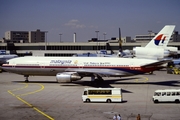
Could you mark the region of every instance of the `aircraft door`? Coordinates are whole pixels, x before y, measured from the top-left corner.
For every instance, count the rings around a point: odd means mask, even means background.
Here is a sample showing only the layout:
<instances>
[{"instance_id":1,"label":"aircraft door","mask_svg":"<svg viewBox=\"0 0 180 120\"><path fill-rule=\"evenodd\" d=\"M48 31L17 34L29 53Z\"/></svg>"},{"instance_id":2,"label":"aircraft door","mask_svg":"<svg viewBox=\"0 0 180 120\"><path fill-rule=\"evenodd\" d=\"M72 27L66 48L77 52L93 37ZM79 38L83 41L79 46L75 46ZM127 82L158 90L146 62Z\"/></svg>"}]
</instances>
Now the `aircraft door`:
<instances>
[{"instance_id":1,"label":"aircraft door","mask_svg":"<svg viewBox=\"0 0 180 120\"><path fill-rule=\"evenodd\" d=\"M45 68L45 64L43 62L41 65L40 63L40 68L44 69Z\"/></svg>"},{"instance_id":2,"label":"aircraft door","mask_svg":"<svg viewBox=\"0 0 180 120\"><path fill-rule=\"evenodd\" d=\"M130 65L130 69L133 70L134 70L134 67L132 62Z\"/></svg>"},{"instance_id":3,"label":"aircraft door","mask_svg":"<svg viewBox=\"0 0 180 120\"><path fill-rule=\"evenodd\" d=\"M15 68L16 66L15 62L14 64L13 62L12 68Z\"/></svg>"}]
</instances>

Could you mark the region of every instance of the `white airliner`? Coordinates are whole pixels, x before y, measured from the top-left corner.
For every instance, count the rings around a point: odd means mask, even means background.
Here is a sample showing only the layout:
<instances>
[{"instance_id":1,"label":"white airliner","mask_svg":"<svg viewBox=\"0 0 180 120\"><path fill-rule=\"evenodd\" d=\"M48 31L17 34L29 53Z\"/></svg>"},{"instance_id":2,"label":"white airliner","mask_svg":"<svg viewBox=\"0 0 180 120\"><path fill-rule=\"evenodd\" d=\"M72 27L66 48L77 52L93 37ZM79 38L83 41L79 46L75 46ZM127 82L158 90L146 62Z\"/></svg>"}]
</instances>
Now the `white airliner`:
<instances>
[{"instance_id":1,"label":"white airliner","mask_svg":"<svg viewBox=\"0 0 180 120\"><path fill-rule=\"evenodd\" d=\"M178 52L177 47L167 47L168 44L173 32L175 28L175 25L166 25L150 42L144 47L136 47L133 49L134 53L137 58L144 58L157 59L161 59L169 56Z\"/></svg>"},{"instance_id":2,"label":"white airliner","mask_svg":"<svg viewBox=\"0 0 180 120\"><path fill-rule=\"evenodd\" d=\"M134 50L124 50L121 52L114 54L107 54L107 51L103 50L96 54L91 53L87 53L74 55L76 57L119 57L130 58L134 57L139 58L156 59L162 59L171 55L176 54L178 50L177 47L167 47L168 44L173 32L175 28L175 25L166 25L145 47L136 47L132 49ZM122 41L119 41L119 47L121 47L122 46L120 42Z\"/></svg>"},{"instance_id":3,"label":"white airliner","mask_svg":"<svg viewBox=\"0 0 180 120\"><path fill-rule=\"evenodd\" d=\"M37 57L29 56L27 57L21 57L12 59L7 61L7 63L2 65L2 68L7 71L10 72L18 74L23 75L26 77L26 82L28 82L28 77L31 76L56 76L56 80L59 82L70 82L82 79L84 77L91 77L91 80L94 81L96 77L98 80L102 80L102 77L123 77L141 74L160 69L162 64L169 62L169 60L163 60L161 61L149 59L124 58L104 57Z\"/></svg>"},{"instance_id":4,"label":"white airliner","mask_svg":"<svg viewBox=\"0 0 180 120\"><path fill-rule=\"evenodd\" d=\"M17 55L13 54L0 54L0 65L3 65L1 64L6 63L7 60L18 57Z\"/></svg>"}]
</instances>

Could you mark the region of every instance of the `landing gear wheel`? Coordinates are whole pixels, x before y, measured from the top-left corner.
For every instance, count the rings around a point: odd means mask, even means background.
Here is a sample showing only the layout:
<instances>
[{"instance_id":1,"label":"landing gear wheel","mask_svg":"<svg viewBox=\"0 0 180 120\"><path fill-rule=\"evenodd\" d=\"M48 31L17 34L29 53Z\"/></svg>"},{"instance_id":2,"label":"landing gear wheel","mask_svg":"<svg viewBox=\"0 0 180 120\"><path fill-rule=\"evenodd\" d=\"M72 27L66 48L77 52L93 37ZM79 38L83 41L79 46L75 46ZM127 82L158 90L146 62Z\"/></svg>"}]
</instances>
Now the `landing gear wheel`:
<instances>
[{"instance_id":1,"label":"landing gear wheel","mask_svg":"<svg viewBox=\"0 0 180 120\"><path fill-rule=\"evenodd\" d=\"M96 80L95 78L95 82L98 84L105 82L104 81L102 77L98 76Z\"/></svg>"},{"instance_id":2,"label":"landing gear wheel","mask_svg":"<svg viewBox=\"0 0 180 120\"><path fill-rule=\"evenodd\" d=\"M26 80L24 81L27 83L30 81Z\"/></svg>"},{"instance_id":3,"label":"landing gear wheel","mask_svg":"<svg viewBox=\"0 0 180 120\"><path fill-rule=\"evenodd\" d=\"M149 73L149 74L153 74L153 71L152 71L150 72Z\"/></svg>"},{"instance_id":4,"label":"landing gear wheel","mask_svg":"<svg viewBox=\"0 0 180 120\"><path fill-rule=\"evenodd\" d=\"M30 76L28 75L24 75L25 79L25 82L29 82L28 77Z\"/></svg>"}]
</instances>

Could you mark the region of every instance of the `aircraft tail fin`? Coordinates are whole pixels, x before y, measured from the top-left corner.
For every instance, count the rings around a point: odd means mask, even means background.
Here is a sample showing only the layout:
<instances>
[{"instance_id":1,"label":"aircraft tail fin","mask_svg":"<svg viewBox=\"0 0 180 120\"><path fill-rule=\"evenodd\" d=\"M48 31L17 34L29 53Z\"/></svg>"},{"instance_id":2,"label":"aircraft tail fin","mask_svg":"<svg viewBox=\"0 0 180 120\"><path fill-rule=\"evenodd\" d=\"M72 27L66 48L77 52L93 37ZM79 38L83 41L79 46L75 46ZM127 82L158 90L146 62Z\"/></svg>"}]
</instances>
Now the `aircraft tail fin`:
<instances>
[{"instance_id":1,"label":"aircraft tail fin","mask_svg":"<svg viewBox=\"0 0 180 120\"><path fill-rule=\"evenodd\" d=\"M167 45L170 39L175 27L175 25L166 25L152 40L144 47L148 47L151 48L149 47L154 48L161 47L164 48L162 47L167 47Z\"/></svg>"}]
</instances>

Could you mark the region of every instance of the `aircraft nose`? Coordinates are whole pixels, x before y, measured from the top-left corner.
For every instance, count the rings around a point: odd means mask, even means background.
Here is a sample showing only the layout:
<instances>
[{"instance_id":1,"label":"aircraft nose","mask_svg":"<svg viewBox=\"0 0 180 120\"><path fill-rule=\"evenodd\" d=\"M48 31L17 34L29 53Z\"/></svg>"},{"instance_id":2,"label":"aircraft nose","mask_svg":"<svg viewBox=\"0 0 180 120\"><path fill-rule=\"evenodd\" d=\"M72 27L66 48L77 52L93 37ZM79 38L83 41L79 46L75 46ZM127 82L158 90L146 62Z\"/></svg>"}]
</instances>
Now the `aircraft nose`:
<instances>
[{"instance_id":1,"label":"aircraft nose","mask_svg":"<svg viewBox=\"0 0 180 120\"><path fill-rule=\"evenodd\" d=\"M0 72L2 72L2 70L3 70L1 66L0 67Z\"/></svg>"},{"instance_id":2,"label":"aircraft nose","mask_svg":"<svg viewBox=\"0 0 180 120\"><path fill-rule=\"evenodd\" d=\"M2 66L4 65L0 66L0 71L7 71L7 68L5 67Z\"/></svg>"}]
</instances>

